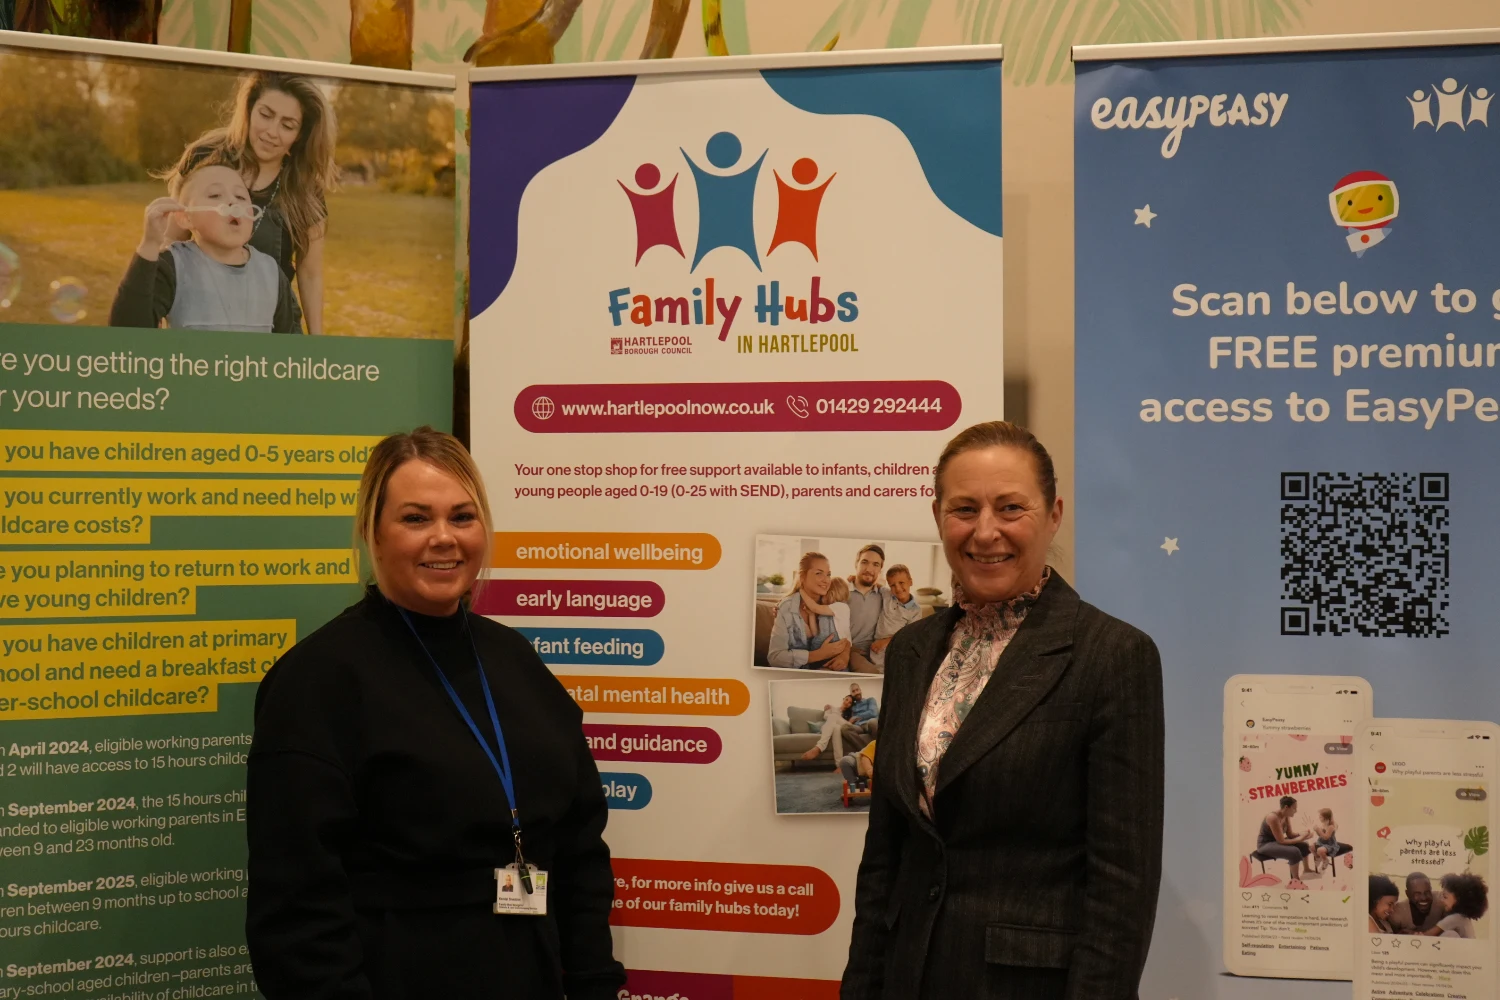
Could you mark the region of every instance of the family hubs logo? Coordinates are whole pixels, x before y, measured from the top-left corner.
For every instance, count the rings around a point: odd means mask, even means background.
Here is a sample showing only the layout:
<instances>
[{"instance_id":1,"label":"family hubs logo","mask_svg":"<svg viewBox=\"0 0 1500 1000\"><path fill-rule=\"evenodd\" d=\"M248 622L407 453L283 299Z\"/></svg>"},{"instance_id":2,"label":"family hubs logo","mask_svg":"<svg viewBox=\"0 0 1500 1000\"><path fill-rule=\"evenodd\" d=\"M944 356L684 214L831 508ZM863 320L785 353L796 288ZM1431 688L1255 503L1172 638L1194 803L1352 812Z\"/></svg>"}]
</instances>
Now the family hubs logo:
<instances>
[{"instance_id":1,"label":"family hubs logo","mask_svg":"<svg viewBox=\"0 0 1500 1000\"><path fill-rule=\"evenodd\" d=\"M1481 86L1470 92L1468 84L1461 87L1455 78L1448 77L1439 86L1433 85L1431 95L1424 89L1415 90L1407 100L1412 112L1414 130L1424 123L1440 130L1445 124L1455 124L1462 130L1467 130L1467 126L1478 123L1488 127L1488 110L1495 93ZM1437 119L1433 118L1434 103L1437 110ZM1467 118L1464 113L1466 98L1468 107Z\"/></svg>"},{"instance_id":2,"label":"family hubs logo","mask_svg":"<svg viewBox=\"0 0 1500 1000\"><path fill-rule=\"evenodd\" d=\"M1107 97L1098 98L1091 107L1091 121L1097 129L1165 129L1169 132L1162 141L1161 156L1172 159L1178 150L1184 130L1195 127L1203 118L1213 127L1237 126L1256 127L1274 127L1279 123L1289 101L1289 95L1266 92L1248 96L1239 92L1232 97L1227 94L1180 96L1175 97L1153 96L1143 103L1135 96L1124 97L1116 103Z\"/></svg>"},{"instance_id":3,"label":"family hubs logo","mask_svg":"<svg viewBox=\"0 0 1500 1000\"><path fill-rule=\"evenodd\" d=\"M710 137L704 147L702 165L686 149L679 149L687 167L664 182L662 169L655 163L641 163L633 173L634 186L617 181L631 203L636 229L635 265L654 247L665 247L687 260L674 214L677 183L690 174L698 202L698 231L689 273L694 272L710 252L723 248L739 251L759 270L763 270L754 218L757 184L771 150L764 150L750 162L737 135L723 130ZM657 323L718 327L718 340L726 341L744 300L740 295L718 294L713 277L706 277L688 294L653 296L635 292L628 286L609 290L607 307L613 327L627 322L645 328ZM789 179L772 166L777 192L777 219L764 255L768 257L782 247L797 243L818 262L817 233L822 200L836 174L825 176L814 159L802 156L790 165ZM812 276L805 296L783 295L779 279L756 286L755 322L778 327L782 322L814 324L855 322L860 312L854 291L824 294L821 276ZM627 338L612 338L612 353L632 353ZM846 341L852 350L852 334L832 339Z\"/></svg>"}]
</instances>

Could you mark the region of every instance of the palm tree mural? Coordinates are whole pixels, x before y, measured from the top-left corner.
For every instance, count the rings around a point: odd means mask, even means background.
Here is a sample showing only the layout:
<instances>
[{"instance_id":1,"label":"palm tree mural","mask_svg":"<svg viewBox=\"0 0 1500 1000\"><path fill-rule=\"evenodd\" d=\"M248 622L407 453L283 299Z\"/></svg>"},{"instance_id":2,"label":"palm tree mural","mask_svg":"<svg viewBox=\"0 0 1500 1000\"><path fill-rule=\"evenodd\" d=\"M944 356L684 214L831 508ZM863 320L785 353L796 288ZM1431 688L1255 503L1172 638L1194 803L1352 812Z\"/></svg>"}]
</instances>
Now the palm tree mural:
<instances>
[{"instance_id":1,"label":"palm tree mural","mask_svg":"<svg viewBox=\"0 0 1500 1000\"><path fill-rule=\"evenodd\" d=\"M410 70L412 63L413 19L413 0L351 0L350 41L350 62L356 65L373 66Z\"/></svg>"},{"instance_id":2,"label":"palm tree mural","mask_svg":"<svg viewBox=\"0 0 1500 1000\"><path fill-rule=\"evenodd\" d=\"M556 47L572 23L582 0L487 0L482 33L464 55L464 61L480 66L550 63L554 61ZM651 0L649 20L640 58L668 58L674 54L687 18L689 0ZM621 31L627 36L645 5L643 0L627 11ZM605 0L599 26L608 21L613 0ZM597 51L599 38L589 48Z\"/></svg>"},{"instance_id":3,"label":"palm tree mural","mask_svg":"<svg viewBox=\"0 0 1500 1000\"><path fill-rule=\"evenodd\" d=\"M1008 47L1004 73L1015 84L1059 83L1071 77L1070 47L1075 44L1102 44L1281 35L1294 31L1312 0L946 0L941 6L957 16L960 41L972 44L1002 42ZM842 0L809 43L807 48L821 48L840 33L851 35L868 22L886 24L886 47L916 46L935 5L932 0Z\"/></svg>"},{"instance_id":4,"label":"palm tree mural","mask_svg":"<svg viewBox=\"0 0 1500 1000\"><path fill-rule=\"evenodd\" d=\"M41 33L147 43L156 43L162 0L14 0L12 17L15 29Z\"/></svg>"}]
</instances>

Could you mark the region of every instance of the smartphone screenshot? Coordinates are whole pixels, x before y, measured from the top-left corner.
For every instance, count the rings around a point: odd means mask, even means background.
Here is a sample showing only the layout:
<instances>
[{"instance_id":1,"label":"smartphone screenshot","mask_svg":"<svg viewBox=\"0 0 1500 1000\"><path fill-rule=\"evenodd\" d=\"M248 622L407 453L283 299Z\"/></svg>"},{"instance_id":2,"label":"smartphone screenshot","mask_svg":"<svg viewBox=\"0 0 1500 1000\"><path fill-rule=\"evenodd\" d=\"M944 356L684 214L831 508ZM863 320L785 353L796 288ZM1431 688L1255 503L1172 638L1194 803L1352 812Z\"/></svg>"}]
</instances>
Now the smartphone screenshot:
<instances>
[{"instance_id":1,"label":"smartphone screenshot","mask_svg":"<svg viewBox=\"0 0 1500 1000\"><path fill-rule=\"evenodd\" d=\"M1224 948L1226 969L1239 976L1349 980L1353 971L1351 898L1363 884L1362 860L1354 841L1359 796L1354 741L1359 724L1374 712L1370 683L1358 677L1283 675L1237 675L1226 682L1224 712L1224 835L1225 839Z\"/></svg>"},{"instance_id":2,"label":"smartphone screenshot","mask_svg":"<svg viewBox=\"0 0 1500 1000\"><path fill-rule=\"evenodd\" d=\"M1361 726L1356 757L1362 796L1356 846L1366 856L1368 888L1356 896L1355 1000L1439 997L1449 1000L1492 1000L1497 994L1497 937L1488 894L1494 871L1489 835L1496 822L1495 774L1500 758L1500 726L1486 722L1374 719Z\"/></svg>"}]
</instances>

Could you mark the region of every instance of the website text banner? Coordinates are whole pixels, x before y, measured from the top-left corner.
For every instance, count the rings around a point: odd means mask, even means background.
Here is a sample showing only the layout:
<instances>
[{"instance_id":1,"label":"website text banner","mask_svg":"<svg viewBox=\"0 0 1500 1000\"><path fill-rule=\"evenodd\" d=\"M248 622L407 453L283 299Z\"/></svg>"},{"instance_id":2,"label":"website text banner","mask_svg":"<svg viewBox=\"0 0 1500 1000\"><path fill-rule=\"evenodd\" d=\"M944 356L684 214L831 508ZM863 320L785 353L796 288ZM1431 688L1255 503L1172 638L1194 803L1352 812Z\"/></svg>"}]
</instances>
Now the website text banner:
<instances>
[{"instance_id":1,"label":"website text banner","mask_svg":"<svg viewBox=\"0 0 1500 1000\"><path fill-rule=\"evenodd\" d=\"M1347 999L1354 940L1382 921L1365 881L1391 878L1405 907L1419 870L1440 897L1439 879L1466 869L1391 865L1355 843L1353 810L1366 800L1373 775L1350 770L1349 706L1372 694L1376 717L1495 720L1500 707L1490 622L1500 594L1500 538L1488 514L1500 484L1500 254L1492 235L1500 226L1492 165L1500 148L1500 120L1490 110L1500 79L1500 48L1479 45L1079 63L1075 104L1078 532L1078 577L1084 597L1150 632L1163 651L1168 715L1166 873L1143 997L1257 997L1270 987L1253 977L1289 977L1275 992L1289 1000ZM1277 675L1245 692L1225 684L1239 675ZM1222 800L1230 823L1219 837L1208 809Z\"/></svg>"},{"instance_id":2,"label":"website text banner","mask_svg":"<svg viewBox=\"0 0 1500 1000\"><path fill-rule=\"evenodd\" d=\"M417 339L280 337L247 333L3 324L0 331L0 843L6 899L0 909L0 967L13 995L64 995L86 1000L123 996L255 994L243 937L245 882L245 771L257 682L288 648L358 598L357 568L350 544L357 479L371 446L386 433L424 423L445 424L451 411L451 341Z\"/></svg>"},{"instance_id":3,"label":"website text banner","mask_svg":"<svg viewBox=\"0 0 1500 1000\"><path fill-rule=\"evenodd\" d=\"M910 615L929 614L952 598L932 542L932 463L957 427L1002 416L999 53L978 60L824 65L633 75L490 80L473 84L472 327L474 449L492 493L499 525L485 610L522 629L580 703L614 814L607 835L617 866L616 932L635 988L662 995L695 991L711 978L738 997L768 971L787 978L765 987L829 996L844 967L868 797L854 759L877 733L865 722L823 732L856 683L861 701L879 704L882 669L862 653L812 659L777 621L799 615L793 580L808 553L820 553L834 583L855 577L862 547L876 542L882 554L857 590L874 609L894 563L904 565ZM831 634L839 610L817 613Z\"/></svg>"}]
</instances>

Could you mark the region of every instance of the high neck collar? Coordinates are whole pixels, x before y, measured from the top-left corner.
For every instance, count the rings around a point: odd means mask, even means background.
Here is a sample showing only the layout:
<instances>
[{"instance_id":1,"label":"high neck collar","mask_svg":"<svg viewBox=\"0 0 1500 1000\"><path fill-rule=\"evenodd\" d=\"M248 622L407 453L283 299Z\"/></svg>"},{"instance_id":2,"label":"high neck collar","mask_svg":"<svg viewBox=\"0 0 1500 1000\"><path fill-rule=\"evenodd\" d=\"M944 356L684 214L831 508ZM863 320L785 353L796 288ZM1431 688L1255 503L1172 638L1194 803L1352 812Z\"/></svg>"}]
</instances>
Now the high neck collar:
<instances>
[{"instance_id":1,"label":"high neck collar","mask_svg":"<svg viewBox=\"0 0 1500 1000\"><path fill-rule=\"evenodd\" d=\"M1041 578L1036 586L1027 592L1003 601L991 603L976 602L970 599L957 579L953 580L954 594L954 603L963 610L965 617L971 619L986 620L1024 617L1025 613L1036 601L1052 576L1052 569L1050 565L1044 567Z\"/></svg>"},{"instance_id":2,"label":"high neck collar","mask_svg":"<svg viewBox=\"0 0 1500 1000\"><path fill-rule=\"evenodd\" d=\"M427 635L461 634L465 626L466 610L461 601L458 610L449 615L439 616L429 615L400 606L384 594L376 585L372 584L367 587L366 596L370 600L398 617L405 617L420 634Z\"/></svg>"}]
</instances>

